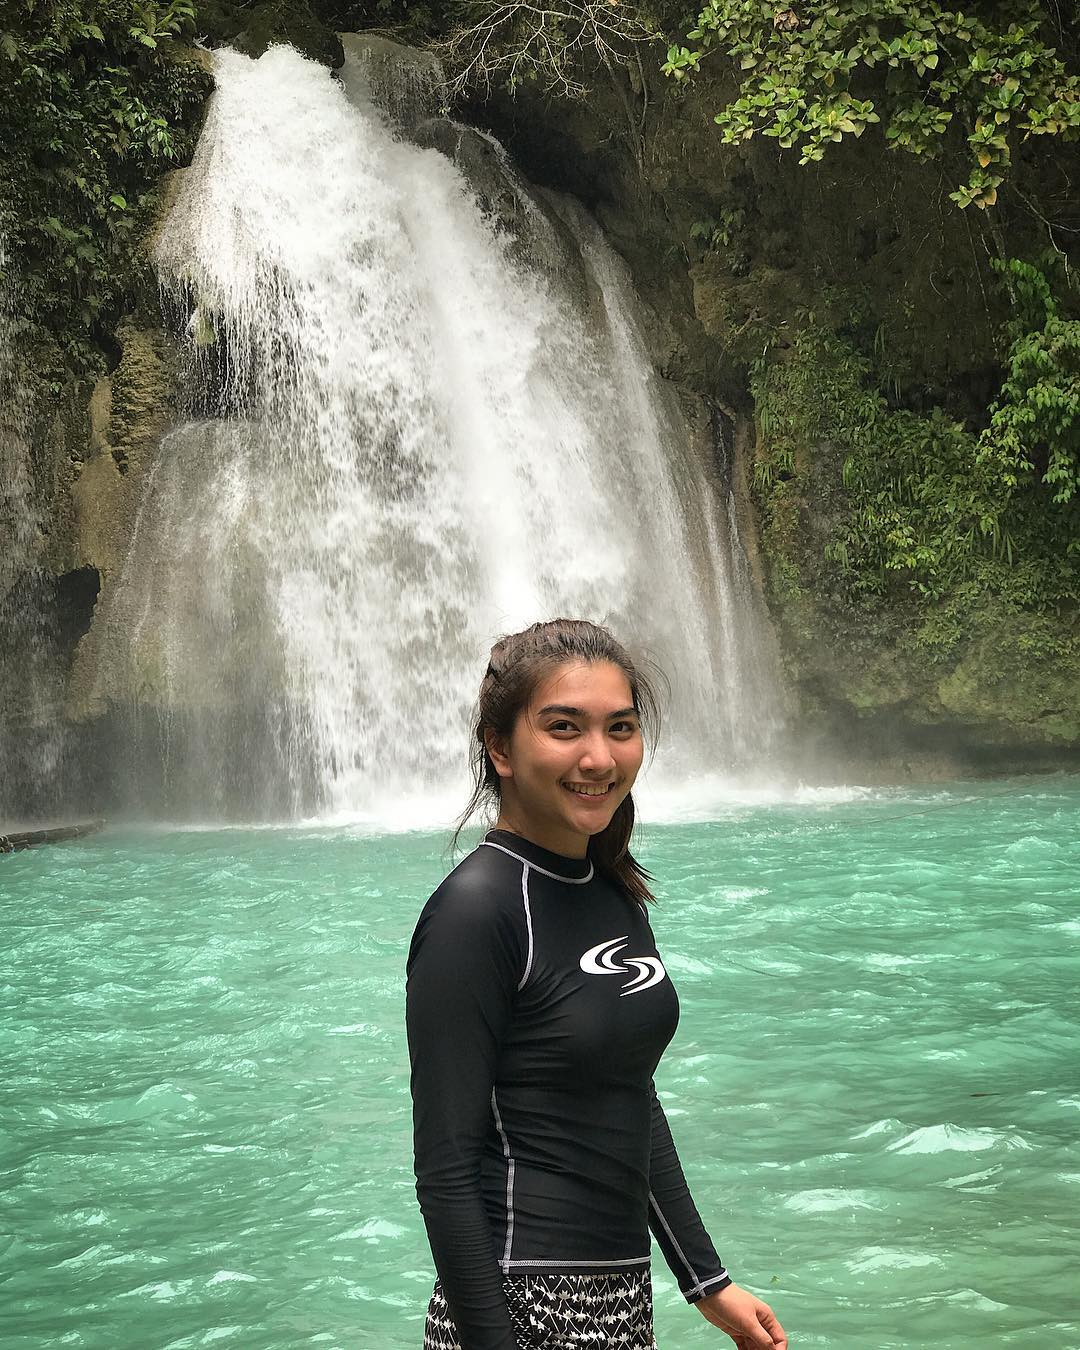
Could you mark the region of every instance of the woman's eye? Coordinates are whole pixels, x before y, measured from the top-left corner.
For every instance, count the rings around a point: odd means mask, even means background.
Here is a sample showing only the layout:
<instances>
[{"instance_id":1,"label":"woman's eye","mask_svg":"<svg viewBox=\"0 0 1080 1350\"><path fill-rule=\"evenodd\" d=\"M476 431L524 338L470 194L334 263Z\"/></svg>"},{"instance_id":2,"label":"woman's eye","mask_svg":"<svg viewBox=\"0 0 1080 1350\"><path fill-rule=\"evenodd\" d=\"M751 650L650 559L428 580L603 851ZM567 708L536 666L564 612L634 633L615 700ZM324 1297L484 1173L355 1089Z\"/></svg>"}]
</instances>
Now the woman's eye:
<instances>
[{"instance_id":1,"label":"woman's eye","mask_svg":"<svg viewBox=\"0 0 1080 1350\"><path fill-rule=\"evenodd\" d=\"M552 732L572 732L576 729L573 724L564 720L549 724L548 730Z\"/></svg>"},{"instance_id":2,"label":"woman's eye","mask_svg":"<svg viewBox=\"0 0 1080 1350\"><path fill-rule=\"evenodd\" d=\"M628 721L613 723L610 729L612 733L619 734L625 734L635 732L637 728L636 723Z\"/></svg>"}]
</instances>

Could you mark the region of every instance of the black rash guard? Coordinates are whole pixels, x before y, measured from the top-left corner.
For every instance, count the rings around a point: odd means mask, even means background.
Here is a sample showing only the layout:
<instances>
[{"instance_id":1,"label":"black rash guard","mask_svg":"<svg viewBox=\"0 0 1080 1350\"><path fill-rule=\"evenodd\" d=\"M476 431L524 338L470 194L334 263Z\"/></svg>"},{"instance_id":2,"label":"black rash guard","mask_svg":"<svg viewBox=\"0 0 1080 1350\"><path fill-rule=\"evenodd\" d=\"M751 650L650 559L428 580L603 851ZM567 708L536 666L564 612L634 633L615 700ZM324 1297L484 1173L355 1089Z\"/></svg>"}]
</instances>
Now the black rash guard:
<instances>
[{"instance_id":1,"label":"black rash guard","mask_svg":"<svg viewBox=\"0 0 1080 1350\"><path fill-rule=\"evenodd\" d=\"M650 1263L650 1227L688 1302L730 1284L692 1201L651 1076L678 1023L678 999L655 947L645 908L595 872L589 859L565 858L505 831L492 830L434 892L418 920L408 960L407 999L417 1191L439 1277L464 1350L516 1350L501 1276L539 1272L590 1274L640 1270Z\"/></svg>"}]
</instances>

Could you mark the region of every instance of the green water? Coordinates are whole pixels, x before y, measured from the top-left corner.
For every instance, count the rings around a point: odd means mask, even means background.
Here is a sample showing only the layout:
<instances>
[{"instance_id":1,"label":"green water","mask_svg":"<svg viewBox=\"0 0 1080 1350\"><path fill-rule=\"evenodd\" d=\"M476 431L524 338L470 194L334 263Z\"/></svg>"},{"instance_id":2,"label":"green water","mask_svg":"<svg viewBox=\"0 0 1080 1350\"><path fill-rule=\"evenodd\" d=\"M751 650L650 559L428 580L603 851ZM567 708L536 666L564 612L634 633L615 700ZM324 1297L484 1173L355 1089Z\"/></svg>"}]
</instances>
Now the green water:
<instances>
[{"instance_id":1,"label":"green water","mask_svg":"<svg viewBox=\"0 0 1080 1350\"><path fill-rule=\"evenodd\" d=\"M840 804L741 808L712 823L649 828L640 851L661 882L654 927L683 1002L683 1023L657 1077L699 1206L735 1276L773 1302L798 1346L885 1350L895 1347L1080 1347L1080 999L1080 782L1059 779L890 794ZM0 1048L0 1344L6 1347L353 1347L417 1350L432 1272L412 1189L403 1012L403 956L417 910L444 870L441 835L364 836L313 830L119 833L0 859ZM662 1262L655 1269L661 1350L731 1344L682 1302Z\"/></svg>"}]
</instances>

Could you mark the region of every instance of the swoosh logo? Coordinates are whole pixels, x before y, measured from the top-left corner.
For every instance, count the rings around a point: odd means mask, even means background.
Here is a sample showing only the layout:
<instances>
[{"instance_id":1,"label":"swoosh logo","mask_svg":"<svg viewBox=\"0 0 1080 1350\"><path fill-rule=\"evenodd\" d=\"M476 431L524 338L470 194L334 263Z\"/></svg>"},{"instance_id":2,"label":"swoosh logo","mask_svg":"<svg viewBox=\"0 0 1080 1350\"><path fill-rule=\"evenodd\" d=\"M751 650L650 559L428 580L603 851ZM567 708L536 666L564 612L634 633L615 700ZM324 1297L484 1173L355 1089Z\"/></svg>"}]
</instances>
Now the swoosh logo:
<instances>
[{"instance_id":1,"label":"swoosh logo","mask_svg":"<svg viewBox=\"0 0 1080 1350\"><path fill-rule=\"evenodd\" d=\"M632 975L632 979L623 988L620 997L641 992L660 983L666 976L666 971L659 957L627 957L620 961L618 955L627 945L627 935L608 940L589 949L580 957L579 966L584 973L599 975Z\"/></svg>"}]
</instances>

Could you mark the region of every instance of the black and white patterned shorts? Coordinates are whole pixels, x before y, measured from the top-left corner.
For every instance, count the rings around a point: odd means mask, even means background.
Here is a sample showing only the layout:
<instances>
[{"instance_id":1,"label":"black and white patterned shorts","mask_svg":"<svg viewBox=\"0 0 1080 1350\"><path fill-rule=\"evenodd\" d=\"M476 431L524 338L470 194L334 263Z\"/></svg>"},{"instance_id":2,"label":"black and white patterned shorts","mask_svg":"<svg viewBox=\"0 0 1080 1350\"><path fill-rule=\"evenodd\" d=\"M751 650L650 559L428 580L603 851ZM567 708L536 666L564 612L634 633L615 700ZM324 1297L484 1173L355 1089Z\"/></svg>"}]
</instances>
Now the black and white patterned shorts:
<instances>
[{"instance_id":1,"label":"black and white patterned shorts","mask_svg":"<svg viewBox=\"0 0 1080 1350\"><path fill-rule=\"evenodd\" d=\"M558 1274L504 1275L503 1282L518 1350L655 1350L651 1282L647 1267L643 1272L594 1275L562 1275ZM428 1307L423 1350L461 1350L456 1330L438 1280Z\"/></svg>"}]
</instances>

